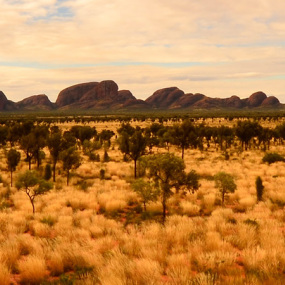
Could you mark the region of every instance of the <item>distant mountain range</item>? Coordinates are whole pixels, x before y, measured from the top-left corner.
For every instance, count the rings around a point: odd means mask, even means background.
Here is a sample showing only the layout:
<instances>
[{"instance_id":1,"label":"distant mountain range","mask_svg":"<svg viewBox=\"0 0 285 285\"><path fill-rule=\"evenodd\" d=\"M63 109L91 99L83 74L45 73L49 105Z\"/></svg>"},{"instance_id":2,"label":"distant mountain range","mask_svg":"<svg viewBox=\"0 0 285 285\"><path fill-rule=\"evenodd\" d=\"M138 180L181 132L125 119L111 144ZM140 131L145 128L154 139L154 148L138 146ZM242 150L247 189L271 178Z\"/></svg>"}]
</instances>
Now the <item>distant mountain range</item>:
<instances>
[{"instance_id":1,"label":"distant mountain range","mask_svg":"<svg viewBox=\"0 0 285 285\"><path fill-rule=\"evenodd\" d=\"M149 97L145 100L136 99L129 90L118 90L118 86L112 79L100 82L93 82L77 84L66 88L60 92L55 103L52 103L46 95L42 94L29 97L19 102L15 102L8 100L4 93L0 90L0 111L18 111L57 110L86 110L114 110L123 109L127 110L146 109L199 109L222 108L233 108L238 109L264 107L278 107L282 105L276 97L272 96L268 96L264 93L260 91L252 94L249 98L241 99L235 95L225 99L219 98L211 98L199 93L194 94L190 93L185 93L177 87L172 87L160 89L156 91Z\"/></svg>"}]
</instances>

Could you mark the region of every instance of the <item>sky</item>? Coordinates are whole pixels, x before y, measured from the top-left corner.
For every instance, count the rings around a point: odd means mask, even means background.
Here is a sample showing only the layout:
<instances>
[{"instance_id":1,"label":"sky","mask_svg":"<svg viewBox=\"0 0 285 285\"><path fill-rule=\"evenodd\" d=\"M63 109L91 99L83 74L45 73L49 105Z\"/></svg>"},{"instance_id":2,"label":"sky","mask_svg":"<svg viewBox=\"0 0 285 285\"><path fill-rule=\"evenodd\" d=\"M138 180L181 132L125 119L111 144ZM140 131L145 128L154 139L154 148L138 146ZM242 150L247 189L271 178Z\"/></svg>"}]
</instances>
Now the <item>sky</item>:
<instances>
[{"instance_id":1,"label":"sky","mask_svg":"<svg viewBox=\"0 0 285 285\"><path fill-rule=\"evenodd\" d=\"M142 0L0 0L1 13L0 22L0 88L10 100L17 102L32 95L45 94L54 102L62 89L75 84L94 81L113 80L118 84L120 90L129 89L137 99L145 99L161 88L176 86L186 93L202 93L210 97L226 98L236 94L243 99L258 91L263 91L269 96L274 95L285 104L285 0L277 0Z\"/></svg>"}]
</instances>

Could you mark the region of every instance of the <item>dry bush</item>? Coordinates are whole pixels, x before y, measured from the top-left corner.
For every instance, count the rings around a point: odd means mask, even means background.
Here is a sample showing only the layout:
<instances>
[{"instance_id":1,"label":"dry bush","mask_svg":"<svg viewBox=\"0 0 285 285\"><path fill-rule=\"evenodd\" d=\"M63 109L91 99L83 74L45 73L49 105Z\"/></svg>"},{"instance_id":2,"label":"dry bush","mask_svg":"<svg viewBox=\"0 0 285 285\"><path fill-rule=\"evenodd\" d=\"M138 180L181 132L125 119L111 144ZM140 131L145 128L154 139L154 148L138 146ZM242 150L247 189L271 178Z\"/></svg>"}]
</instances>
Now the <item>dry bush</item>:
<instances>
[{"instance_id":1,"label":"dry bush","mask_svg":"<svg viewBox=\"0 0 285 285\"><path fill-rule=\"evenodd\" d=\"M174 254L167 257L167 264L166 273L170 278L172 283L175 284L187 284L191 278L192 277L191 264L191 255L189 254L182 253L178 254Z\"/></svg>"},{"instance_id":2,"label":"dry bush","mask_svg":"<svg viewBox=\"0 0 285 285\"><path fill-rule=\"evenodd\" d=\"M133 174L132 170L133 162L122 162L123 157L113 139L109 154L113 161L106 163L84 161L80 168L75 171L73 182L89 179L90 184L85 191L80 191L78 186L65 187L65 179L58 173L55 189L36 200L37 213L33 216L30 203L26 195L12 186L10 195L11 207L0 209L0 284L8 284L11 276L20 272L23 284L38 284L50 275L57 276L71 271L78 272L88 271L74 282L79 285L104 284L236 284L283 284L282 270L285 266L284 222L285 218L284 209L285 197L282 191L285 181L284 174L285 166L281 163L270 165L260 163L264 153L255 150L239 153L233 149L229 150L231 160L225 161L223 155L212 146L207 152L189 149L185 153L186 172L194 168L201 176L201 186L196 193L183 195L175 194L168 201L168 215L164 226L155 221L161 216L162 208L160 201L149 203L147 210L148 217L144 220L134 209L138 202L137 194L132 191L130 184ZM211 177L221 170L234 174L237 187L236 192L228 195L225 209L219 206L218 200L219 194ZM265 188L263 202L256 203L255 178L261 175ZM123 223L128 214L139 218L139 224ZM99 170L105 168L107 180L99 180ZM109 123L99 123L97 130L109 128ZM8 188L0 184L0 194L4 197ZM180 149L171 146L171 150L180 156ZM3 180L9 181L9 173L2 173ZM119 122L110 122L115 132ZM123 221L117 221L116 211L121 211L120 216ZM272 151L283 151L283 147L272 147ZM22 162L20 168L27 169L27 164ZM105 212L110 219L100 214ZM214 119L214 124L218 125L218 120ZM152 123L148 120L144 125ZM164 150L154 149L159 152ZM73 124L67 124L66 128Z\"/></svg>"},{"instance_id":3,"label":"dry bush","mask_svg":"<svg viewBox=\"0 0 285 285\"><path fill-rule=\"evenodd\" d=\"M45 279L46 275L46 266L45 261L44 259L37 256L31 255L30 255L18 261L18 266L20 274L21 280L23 283L32 284L38 284Z\"/></svg>"},{"instance_id":4,"label":"dry bush","mask_svg":"<svg viewBox=\"0 0 285 285\"><path fill-rule=\"evenodd\" d=\"M180 205L182 209L182 213L187 215L190 216L195 216L199 215L200 207L198 205L194 204L191 202L186 201L182 201L180 204Z\"/></svg>"},{"instance_id":5,"label":"dry bush","mask_svg":"<svg viewBox=\"0 0 285 285\"><path fill-rule=\"evenodd\" d=\"M55 251L51 252L48 258L47 266L50 271L50 274L53 276L58 276L64 272L64 266L61 254L58 252L53 252Z\"/></svg>"},{"instance_id":6,"label":"dry bush","mask_svg":"<svg viewBox=\"0 0 285 285\"><path fill-rule=\"evenodd\" d=\"M157 261L155 261L148 259L142 258L134 259L130 267L130 273L129 271L131 282L134 284L160 284L162 271L163 271L160 265Z\"/></svg>"},{"instance_id":7,"label":"dry bush","mask_svg":"<svg viewBox=\"0 0 285 285\"><path fill-rule=\"evenodd\" d=\"M3 285L7 285L11 284L10 281L10 272L6 265L0 263L0 284Z\"/></svg>"}]
</instances>

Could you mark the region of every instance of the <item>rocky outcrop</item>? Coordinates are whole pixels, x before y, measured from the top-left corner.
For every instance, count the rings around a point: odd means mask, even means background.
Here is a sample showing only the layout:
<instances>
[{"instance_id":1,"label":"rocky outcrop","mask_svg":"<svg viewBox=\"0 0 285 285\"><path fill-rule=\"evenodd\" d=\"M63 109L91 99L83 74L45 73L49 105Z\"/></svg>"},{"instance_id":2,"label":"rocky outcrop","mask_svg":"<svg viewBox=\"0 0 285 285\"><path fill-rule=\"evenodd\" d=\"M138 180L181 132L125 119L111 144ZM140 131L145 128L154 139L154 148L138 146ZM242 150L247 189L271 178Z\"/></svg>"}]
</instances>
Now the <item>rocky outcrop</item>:
<instances>
[{"instance_id":1,"label":"rocky outcrop","mask_svg":"<svg viewBox=\"0 0 285 285\"><path fill-rule=\"evenodd\" d=\"M13 111L17 109L17 108L14 102L11 101L7 99L6 95L1 91L0 92L0 111Z\"/></svg>"},{"instance_id":2,"label":"rocky outcrop","mask_svg":"<svg viewBox=\"0 0 285 285\"><path fill-rule=\"evenodd\" d=\"M261 105L263 101L267 98L267 95L264 93L260 91L255 93L254 93L248 98L247 103L248 107L257 107Z\"/></svg>"},{"instance_id":3,"label":"rocky outcrop","mask_svg":"<svg viewBox=\"0 0 285 285\"><path fill-rule=\"evenodd\" d=\"M158 90L145 101L153 108L168 109L191 108L207 109L214 108L233 108L237 109L246 108L279 106L280 104L279 100L273 96L267 97L267 95L261 91L254 93L248 98L244 99L240 99L238 96L234 95L229 98L222 99L220 98L211 98L199 93L194 94L190 93L186 94L182 91L176 87L171 87Z\"/></svg>"},{"instance_id":4,"label":"rocky outcrop","mask_svg":"<svg viewBox=\"0 0 285 285\"><path fill-rule=\"evenodd\" d=\"M226 98L225 101L225 105L230 108L236 108L240 109L240 108L244 107L244 105L242 101L239 97L234 95L234 96L229 97L231 98Z\"/></svg>"},{"instance_id":5,"label":"rocky outcrop","mask_svg":"<svg viewBox=\"0 0 285 285\"><path fill-rule=\"evenodd\" d=\"M270 96L268 97L262 102L261 106L269 107L272 106L276 106L280 105L280 101L275 97L274 96Z\"/></svg>"},{"instance_id":6,"label":"rocky outcrop","mask_svg":"<svg viewBox=\"0 0 285 285\"><path fill-rule=\"evenodd\" d=\"M21 109L30 110L50 110L54 109L54 105L45 94L40 94L42 95L36 95L26 98L23 100L17 103L16 104L17 108Z\"/></svg>"},{"instance_id":7,"label":"rocky outcrop","mask_svg":"<svg viewBox=\"0 0 285 285\"><path fill-rule=\"evenodd\" d=\"M0 110L5 110L5 107L8 101L7 97L5 95L1 90L0 92Z\"/></svg>"},{"instance_id":8,"label":"rocky outcrop","mask_svg":"<svg viewBox=\"0 0 285 285\"><path fill-rule=\"evenodd\" d=\"M141 102L136 102L138 101L132 94L129 90L123 90L119 91L118 86L114 81L110 80L105 80L107 81L97 82L85 83L72 86L61 91L55 104L60 108L69 109L77 108L82 109L117 109L125 107L126 101L128 106L133 106L137 105L142 106Z\"/></svg>"},{"instance_id":9,"label":"rocky outcrop","mask_svg":"<svg viewBox=\"0 0 285 285\"><path fill-rule=\"evenodd\" d=\"M96 82L91 82L87 83L84 83L71 86L67 88L66 88L60 92L56 101L56 106L60 108L69 105L71 105L77 102L87 93L96 87L99 84Z\"/></svg>"},{"instance_id":10,"label":"rocky outcrop","mask_svg":"<svg viewBox=\"0 0 285 285\"><path fill-rule=\"evenodd\" d=\"M120 90L122 91L118 91L118 102L123 103L125 103L130 100L137 100L129 90Z\"/></svg>"},{"instance_id":11,"label":"rocky outcrop","mask_svg":"<svg viewBox=\"0 0 285 285\"><path fill-rule=\"evenodd\" d=\"M188 93L189 94L185 94L179 98L179 99L174 105L173 103L173 107L178 108L183 108L188 107L193 105L197 102L201 100L206 97L205 95L198 93L194 94Z\"/></svg>"},{"instance_id":12,"label":"rocky outcrop","mask_svg":"<svg viewBox=\"0 0 285 285\"><path fill-rule=\"evenodd\" d=\"M118 86L113 80L106 80L101 82L92 82L77 84L64 89L60 92L55 103L50 102L49 98L45 94L31 96L17 103L8 100L4 93L0 90L0 111L31 110L35 111L42 110L50 110L54 109L67 110L89 109L94 110L116 110L120 109L127 110L138 109L142 110L147 109L193 109L197 108L201 109L222 108L230 109L253 108L263 108L278 107L282 105L276 97L272 96L268 96L264 93L260 91L253 93L249 98L241 99L235 95L228 98L212 98L199 93L185 93L177 87L170 87L157 90L148 98L145 101L136 99L129 90L119 90Z\"/></svg>"},{"instance_id":13,"label":"rocky outcrop","mask_svg":"<svg viewBox=\"0 0 285 285\"><path fill-rule=\"evenodd\" d=\"M158 90L151 96L145 100L147 103L153 107L160 108L168 108L178 100L180 99L180 97L184 95L184 92L176 87L169 87L171 88L166 88Z\"/></svg>"}]
</instances>

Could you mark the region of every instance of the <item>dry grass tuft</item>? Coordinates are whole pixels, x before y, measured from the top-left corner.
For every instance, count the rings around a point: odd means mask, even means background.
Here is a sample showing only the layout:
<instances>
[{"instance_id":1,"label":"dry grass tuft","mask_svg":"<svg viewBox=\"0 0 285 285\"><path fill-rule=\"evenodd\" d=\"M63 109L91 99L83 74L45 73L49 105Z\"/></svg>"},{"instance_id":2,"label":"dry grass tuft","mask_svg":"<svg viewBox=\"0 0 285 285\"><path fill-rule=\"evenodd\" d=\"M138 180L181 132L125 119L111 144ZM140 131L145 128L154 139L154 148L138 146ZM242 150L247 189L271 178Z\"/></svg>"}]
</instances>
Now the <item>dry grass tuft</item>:
<instances>
[{"instance_id":1,"label":"dry grass tuft","mask_svg":"<svg viewBox=\"0 0 285 285\"><path fill-rule=\"evenodd\" d=\"M22 283L34 284L38 284L45 279L47 273L46 271L46 267L45 260L42 258L37 256L31 255L24 258L18 262L18 266L21 278Z\"/></svg>"}]
</instances>

